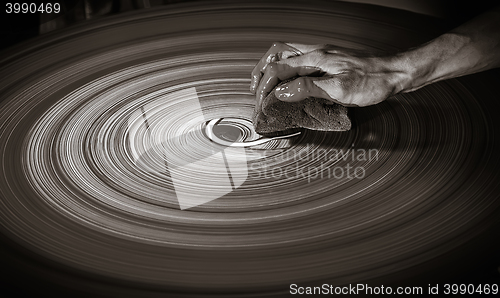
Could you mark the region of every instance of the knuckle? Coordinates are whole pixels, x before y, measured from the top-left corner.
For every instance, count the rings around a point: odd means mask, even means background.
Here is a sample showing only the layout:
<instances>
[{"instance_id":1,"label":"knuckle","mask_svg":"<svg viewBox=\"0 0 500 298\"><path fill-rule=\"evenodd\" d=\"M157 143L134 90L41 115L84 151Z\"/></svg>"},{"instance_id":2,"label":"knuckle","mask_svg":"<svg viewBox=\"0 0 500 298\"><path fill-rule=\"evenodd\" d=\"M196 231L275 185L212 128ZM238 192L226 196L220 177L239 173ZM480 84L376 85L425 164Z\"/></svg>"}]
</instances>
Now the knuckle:
<instances>
[{"instance_id":1,"label":"knuckle","mask_svg":"<svg viewBox=\"0 0 500 298\"><path fill-rule=\"evenodd\" d=\"M319 49L312 51L310 57L311 57L313 61L320 61L324 59L326 55L326 53L325 51L321 49Z\"/></svg>"},{"instance_id":2,"label":"knuckle","mask_svg":"<svg viewBox=\"0 0 500 298\"><path fill-rule=\"evenodd\" d=\"M323 49L316 49L311 52L314 55L322 56L325 55L326 51Z\"/></svg>"},{"instance_id":3,"label":"knuckle","mask_svg":"<svg viewBox=\"0 0 500 298\"><path fill-rule=\"evenodd\" d=\"M301 93L310 91L309 90L309 80L303 77L300 77L295 80L295 84L297 89L297 92Z\"/></svg>"},{"instance_id":4,"label":"knuckle","mask_svg":"<svg viewBox=\"0 0 500 298\"><path fill-rule=\"evenodd\" d=\"M273 76L277 74L279 70L278 71L278 67L277 63L273 62L271 63L269 63L266 69L267 74L271 75Z\"/></svg>"},{"instance_id":5,"label":"knuckle","mask_svg":"<svg viewBox=\"0 0 500 298\"><path fill-rule=\"evenodd\" d=\"M300 86L302 86L306 83L306 79L304 77L300 77L296 79L296 84Z\"/></svg>"},{"instance_id":6,"label":"knuckle","mask_svg":"<svg viewBox=\"0 0 500 298\"><path fill-rule=\"evenodd\" d=\"M326 58L326 53L324 50L320 49L319 49L311 52L308 56L308 63L311 65L317 66L318 67L324 64L325 63L323 63Z\"/></svg>"},{"instance_id":7,"label":"knuckle","mask_svg":"<svg viewBox=\"0 0 500 298\"><path fill-rule=\"evenodd\" d=\"M274 53L271 54L270 53L266 59L266 63L268 64L269 63L275 62L278 58L278 54Z\"/></svg>"}]
</instances>

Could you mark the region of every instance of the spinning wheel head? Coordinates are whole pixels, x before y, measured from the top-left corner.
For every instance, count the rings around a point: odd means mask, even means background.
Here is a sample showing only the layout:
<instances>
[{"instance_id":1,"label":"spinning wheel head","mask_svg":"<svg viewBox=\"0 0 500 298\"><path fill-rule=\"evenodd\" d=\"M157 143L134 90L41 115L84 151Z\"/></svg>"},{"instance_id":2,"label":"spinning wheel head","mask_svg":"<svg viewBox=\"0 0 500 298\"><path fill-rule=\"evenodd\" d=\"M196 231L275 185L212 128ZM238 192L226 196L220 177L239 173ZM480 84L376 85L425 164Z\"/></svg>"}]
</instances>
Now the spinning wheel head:
<instances>
[{"instance_id":1,"label":"spinning wheel head","mask_svg":"<svg viewBox=\"0 0 500 298\"><path fill-rule=\"evenodd\" d=\"M413 93L400 94L376 106L354 110L352 129L335 132L303 131L280 140L258 136L251 123L256 99L248 92L252 68L272 42L279 39L308 44L330 43L345 47L393 50L425 39L435 24L420 16L337 1L321 1L326 7L291 0L283 13L283 3L233 4L227 1L214 5L200 1L196 7L185 5L143 11L77 25L59 33L43 35L22 49L14 47L0 63L0 100L0 224L4 233L57 268L80 270L91 277L77 285L87 285L88 281L112 278L124 284L138 282L138 288L192 293L197 298L201 292L218 296L249 292L268 297L287 291L291 283L306 284L327 280L344 284L376 279L385 285L401 277L411 281L416 276L443 272L450 263L462 264L461 247L478 247L474 241L485 231L499 226L500 160L499 118L493 113L500 110L494 73L433 84ZM364 169L362 178L352 178L355 167ZM364 154L376 149L377 159Z\"/></svg>"},{"instance_id":2,"label":"spinning wheel head","mask_svg":"<svg viewBox=\"0 0 500 298\"><path fill-rule=\"evenodd\" d=\"M216 119L213 119L207 122L205 129L206 134L210 140L218 144L230 147L249 147L261 145L273 140L289 138L300 135L300 132L274 137L261 137L257 139L248 139L244 137L244 131L241 129L242 125L253 132L252 135L255 135L252 122L248 120L235 118L220 118Z\"/></svg>"}]
</instances>

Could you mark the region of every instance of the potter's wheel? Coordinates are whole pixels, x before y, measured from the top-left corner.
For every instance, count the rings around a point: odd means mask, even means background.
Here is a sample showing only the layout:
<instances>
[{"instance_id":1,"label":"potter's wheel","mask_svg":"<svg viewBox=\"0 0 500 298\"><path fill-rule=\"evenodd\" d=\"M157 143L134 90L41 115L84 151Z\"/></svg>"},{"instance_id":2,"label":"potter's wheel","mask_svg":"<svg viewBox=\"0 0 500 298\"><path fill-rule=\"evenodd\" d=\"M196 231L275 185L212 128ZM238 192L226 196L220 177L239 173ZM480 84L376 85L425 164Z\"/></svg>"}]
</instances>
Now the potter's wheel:
<instances>
[{"instance_id":1,"label":"potter's wheel","mask_svg":"<svg viewBox=\"0 0 500 298\"><path fill-rule=\"evenodd\" d=\"M1 55L0 185L1 197L0 219L3 235L40 263L55 267L53 276L68 271L76 288L86 286L88 291L132 289L127 294L168 293L227 295L234 297L244 293L269 296L288 293L290 283L320 285L325 282L337 285L361 282L380 284L419 281L450 275L466 252L473 259L489 253L491 235L499 222L500 145L497 91L494 84L498 79L493 72L433 84L413 93L396 96L379 105L354 110L352 131L331 133L304 131L295 137L273 140L256 146L235 148L212 142L203 126L213 119L241 119L222 124L217 136L230 142L258 140L249 123L255 98L248 91L252 68L274 40L302 43L329 43L350 48L391 51L413 46L436 35L432 22L418 15L352 4L336 3L325 6L298 4L202 4L178 5L97 20L43 36Z\"/></svg>"}]
</instances>

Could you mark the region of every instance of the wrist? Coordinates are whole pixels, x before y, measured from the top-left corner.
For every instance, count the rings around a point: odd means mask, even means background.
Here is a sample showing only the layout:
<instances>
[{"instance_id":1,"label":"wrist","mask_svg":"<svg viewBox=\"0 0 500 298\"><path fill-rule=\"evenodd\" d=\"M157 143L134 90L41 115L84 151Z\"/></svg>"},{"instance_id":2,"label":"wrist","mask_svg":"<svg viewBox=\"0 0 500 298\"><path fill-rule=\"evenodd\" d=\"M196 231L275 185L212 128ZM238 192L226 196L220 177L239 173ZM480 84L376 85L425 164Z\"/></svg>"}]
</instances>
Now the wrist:
<instances>
[{"instance_id":1,"label":"wrist","mask_svg":"<svg viewBox=\"0 0 500 298\"><path fill-rule=\"evenodd\" d=\"M384 57L377 58L377 65L383 67L376 72L383 73L385 77L385 80L392 90L391 95L394 95L399 93L408 92L412 88L418 73L419 72L409 55L406 53L403 53L392 56Z\"/></svg>"},{"instance_id":2,"label":"wrist","mask_svg":"<svg viewBox=\"0 0 500 298\"><path fill-rule=\"evenodd\" d=\"M390 58L390 64L395 72L399 74L399 92L410 92L432 83L442 80L466 74L470 67L470 61L472 57L476 56L469 52L463 53L463 48L467 46L470 42L470 37L461 34L451 33L446 33L431 41L419 47L397 54Z\"/></svg>"},{"instance_id":3,"label":"wrist","mask_svg":"<svg viewBox=\"0 0 500 298\"><path fill-rule=\"evenodd\" d=\"M419 49L414 49L394 55L388 58L391 71L393 75L395 93L403 93L413 91L423 86L428 82L432 72L434 64L425 57L418 57L422 55L418 54Z\"/></svg>"}]
</instances>

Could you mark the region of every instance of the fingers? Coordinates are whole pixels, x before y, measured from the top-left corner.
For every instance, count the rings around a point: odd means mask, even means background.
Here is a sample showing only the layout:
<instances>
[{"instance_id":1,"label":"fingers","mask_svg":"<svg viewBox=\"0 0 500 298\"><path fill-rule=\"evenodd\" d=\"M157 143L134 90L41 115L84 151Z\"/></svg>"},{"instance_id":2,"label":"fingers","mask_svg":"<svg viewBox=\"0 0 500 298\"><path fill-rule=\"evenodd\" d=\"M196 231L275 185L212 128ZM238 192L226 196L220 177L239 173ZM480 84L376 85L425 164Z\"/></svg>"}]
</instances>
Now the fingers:
<instances>
[{"instance_id":1,"label":"fingers","mask_svg":"<svg viewBox=\"0 0 500 298\"><path fill-rule=\"evenodd\" d=\"M261 79L256 91L257 100L257 104L260 105L265 97L268 95L279 82L296 76L304 76L316 74L321 71L319 68L306 65L302 65L294 60L303 60L301 55L301 57L288 58L287 60L269 64L264 74Z\"/></svg>"},{"instance_id":2,"label":"fingers","mask_svg":"<svg viewBox=\"0 0 500 298\"><path fill-rule=\"evenodd\" d=\"M278 60L278 54L274 53L266 53L266 54L254 68L252 72L251 77L250 91L254 94L265 70L269 64L274 62Z\"/></svg>"},{"instance_id":3,"label":"fingers","mask_svg":"<svg viewBox=\"0 0 500 298\"><path fill-rule=\"evenodd\" d=\"M318 78L314 77L300 77L277 88L275 92L276 97L281 100L287 102L295 102L303 100L309 97L323 98L332 101L332 102L346 106L354 106L342 100L344 99L344 91L341 80L337 77Z\"/></svg>"},{"instance_id":4,"label":"fingers","mask_svg":"<svg viewBox=\"0 0 500 298\"><path fill-rule=\"evenodd\" d=\"M258 63L254 68L251 74L251 78L250 91L254 94L260 82L262 77L266 70L269 64L275 62L295 56L302 54L301 51L285 43L281 42L275 42Z\"/></svg>"},{"instance_id":5,"label":"fingers","mask_svg":"<svg viewBox=\"0 0 500 298\"><path fill-rule=\"evenodd\" d=\"M309 97L315 97L328 99L333 100L327 92L323 89L317 86L314 82L322 78L300 77L292 81L282 85L276 89L275 94L277 98L283 101L288 102L295 102L303 100Z\"/></svg>"}]
</instances>

